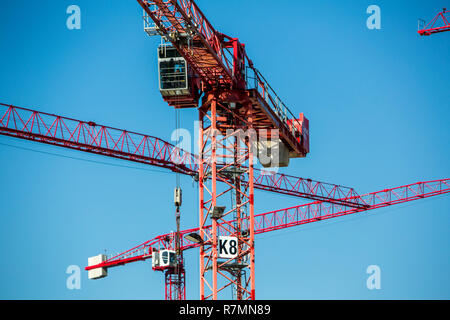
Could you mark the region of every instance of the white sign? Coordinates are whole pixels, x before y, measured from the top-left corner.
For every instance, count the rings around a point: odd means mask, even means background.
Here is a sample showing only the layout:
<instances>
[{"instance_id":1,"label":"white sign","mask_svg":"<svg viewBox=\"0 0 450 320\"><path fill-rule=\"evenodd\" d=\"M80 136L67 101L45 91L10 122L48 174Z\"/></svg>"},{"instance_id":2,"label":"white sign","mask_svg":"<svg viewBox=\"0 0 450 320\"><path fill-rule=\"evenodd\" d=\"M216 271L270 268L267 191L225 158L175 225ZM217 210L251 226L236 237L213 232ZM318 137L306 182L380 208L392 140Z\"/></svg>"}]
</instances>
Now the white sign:
<instances>
[{"instance_id":1,"label":"white sign","mask_svg":"<svg viewBox=\"0 0 450 320\"><path fill-rule=\"evenodd\" d=\"M219 236L218 239L218 257L220 258L224 258L229 259L236 258L238 254L238 238L236 237L224 236Z\"/></svg>"}]
</instances>

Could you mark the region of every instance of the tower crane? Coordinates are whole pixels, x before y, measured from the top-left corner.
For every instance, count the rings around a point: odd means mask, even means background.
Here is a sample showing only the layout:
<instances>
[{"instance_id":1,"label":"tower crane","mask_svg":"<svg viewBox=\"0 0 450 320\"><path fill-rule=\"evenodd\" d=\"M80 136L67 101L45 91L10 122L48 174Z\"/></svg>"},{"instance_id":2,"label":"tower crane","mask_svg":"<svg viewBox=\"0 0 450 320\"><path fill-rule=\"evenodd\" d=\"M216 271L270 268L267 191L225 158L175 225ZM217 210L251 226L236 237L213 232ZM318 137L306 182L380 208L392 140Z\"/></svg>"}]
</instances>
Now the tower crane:
<instances>
[{"instance_id":1,"label":"tower crane","mask_svg":"<svg viewBox=\"0 0 450 320\"><path fill-rule=\"evenodd\" d=\"M423 20L419 18L419 22L418 33L422 36L427 36L438 33L441 33L446 31L450 31L450 12L444 7L441 13L440 11L431 21L427 23Z\"/></svg>"},{"instance_id":2,"label":"tower crane","mask_svg":"<svg viewBox=\"0 0 450 320\"><path fill-rule=\"evenodd\" d=\"M191 176L195 175L196 156L178 149L174 145L152 136L139 134L131 131L117 129L87 121L83 121L0 103L0 134L7 136L105 156L160 167ZM260 171L255 177L255 186L261 190L314 200L313 202L302 205L255 215L255 234L259 234L357 213L361 213L374 209L445 194L450 192L450 180L446 179L414 183L409 185L379 191L360 196L350 188L281 174ZM202 246L202 239L199 234L200 228L193 228L174 233L163 234L110 258L102 255L89 259L89 266L85 268L91 278L100 278L106 276L109 268L150 259L162 259L165 252L169 261L175 259L175 255L170 259L170 254L175 252L178 241L180 252ZM153 269L165 272L165 299L185 299L185 268L176 264L164 266L153 263ZM230 236L230 230L225 226L220 225L218 232L220 236ZM203 229L210 234L212 225L208 225ZM245 230L249 223L248 218L242 222Z\"/></svg>"},{"instance_id":3,"label":"tower crane","mask_svg":"<svg viewBox=\"0 0 450 320\"><path fill-rule=\"evenodd\" d=\"M6 104L0 102L0 135L12 137L114 158L168 169L176 173L191 176L198 180L198 156L185 151L163 140L150 135L141 134L131 131L114 128L96 123L92 121L84 121ZM273 172L254 168L253 180L250 181L244 177L240 181L243 186L253 184L254 188L273 193L281 194L354 208L361 209L369 207L353 188ZM185 297L184 265L175 263L177 260L176 251L184 251L182 235L181 231L178 238L180 242L180 250L176 250L176 242L165 251L159 251L159 257L153 256L153 269L165 272L166 286L166 298L180 299ZM94 270L89 273L91 278L100 278L106 276L106 268L88 268ZM99 255L88 259L89 266L94 266L107 260L106 255ZM231 182L234 176L230 174L224 174L221 181L228 186ZM248 220L240 220L245 231L243 235L248 237ZM211 226L206 226L204 232L210 234ZM181 204L181 200L175 201L178 211ZM223 226L219 225L218 236ZM236 223L238 219L233 219L231 223ZM218 165L226 166L225 162ZM175 240L178 233L173 235Z\"/></svg>"},{"instance_id":4,"label":"tower crane","mask_svg":"<svg viewBox=\"0 0 450 320\"><path fill-rule=\"evenodd\" d=\"M254 155L258 157L265 167L288 166L290 158L304 158L309 152L309 120L302 114L297 118L282 101L248 56L244 44L237 38L228 36L216 30L193 0L148 1L137 0L144 11L144 29L150 35L160 35L166 43L158 48L160 91L165 101L175 108L197 108L199 116L198 167L199 201L199 235L202 240L200 251L200 297L217 299L220 291L233 284L238 299L255 299L254 200ZM236 258L234 263L221 263L219 229L225 225L230 230L228 240L236 242ZM233 200L227 209L225 202L230 196ZM244 229L244 220L249 222ZM211 233L206 231L209 224Z\"/></svg>"},{"instance_id":5,"label":"tower crane","mask_svg":"<svg viewBox=\"0 0 450 320\"><path fill-rule=\"evenodd\" d=\"M370 193L360 196L369 206L365 208L357 208L321 201L317 201L297 206L268 212L255 215L255 234L259 234L327 220L358 213L364 213L371 210L426 198L445 194L450 192L450 179L420 182ZM108 258L103 257L103 261L90 265L85 268L91 274L92 278L99 278L107 276L107 270L111 268L154 258L163 253L172 253L176 245L177 234L172 232L158 236L126 251ZM174 267L166 266L165 296L166 300L178 299L180 296L185 299L185 283L179 288L179 284L170 280L167 276L172 274ZM199 234L200 228L194 228L181 231L181 250L188 250L202 246L202 240ZM225 226L220 226L219 231L220 236L230 236L230 230ZM203 228L211 235L212 225ZM223 261L224 266L231 261ZM248 219L243 223L248 226Z\"/></svg>"},{"instance_id":6,"label":"tower crane","mask_svg":"<svg viewBox=\"0 0 450 320\"><path fill-rule=\"evenodd\" d=\"M225 288L233 286L237 300L255 299L255 235L425 198L450 193L449 179L420 182L361 195L352 188L297 177L255 168L254 158L258 158L263 167L287 167L291 158L305 158L309 152L309 121L302 113L297 117L287 107L247 55L245 45L236 38L218 32L193 0L136 0L144 11L144 30L151 36L160 35L165 42L158 47L159 88L164 101L176 109L197 109L199 122L199 155L192 154L156 137L20 107L0 103L0 134L8 136L168 169L178 174L191 175L199 184L199 224L197 228L161 235L111 258L101 255L89 258L86 269L92 279L105 277L109 268L152 258L152 269L165 272L166 299L185 299L185 270L181 256L183 251L198 247L200 259L200 299L218 299ZM261 214L254 213L254 189L309 199L314 202ZM440 27L434 28L434 21L429 30L419 34L424 35L448 30ZM175 200L178 220L181 201L175 191ZM445 20L446 9L440 16Z\"/></svg>"},{"instance_id":7,"label":"tower crane","mask_svg":"<svg viewBox=\"0 0 450 320\"><path fill-rule=\"evenodd\" d=\"M11 105L0 103L0 134L6 136L22 139L118 159L167 169L174 172L190 176L196 179L198 167L197 160L198 156L183 150L164 140L153 136L107 126L90 121L84 121ZM362 207L366 206L353 188L275 172L255 168L254 181L255 188L260 190L313 200L343 204L353 207ZM249 184L244 179L242 183Z\"/></svg>"}]
</instances>

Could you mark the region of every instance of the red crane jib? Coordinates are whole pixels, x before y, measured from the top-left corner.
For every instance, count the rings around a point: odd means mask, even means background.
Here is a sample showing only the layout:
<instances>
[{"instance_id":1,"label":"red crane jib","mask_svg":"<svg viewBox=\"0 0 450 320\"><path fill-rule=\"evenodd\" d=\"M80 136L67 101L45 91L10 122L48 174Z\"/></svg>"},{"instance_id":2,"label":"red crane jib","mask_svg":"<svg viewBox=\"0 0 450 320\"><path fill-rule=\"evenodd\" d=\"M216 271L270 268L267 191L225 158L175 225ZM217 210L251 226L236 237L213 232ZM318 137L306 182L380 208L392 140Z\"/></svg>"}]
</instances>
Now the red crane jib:
<instances>
[{"instance_id":1,"label":"red crane jib","mask_svg":"<svg viewBox=\"0 0 450 320\"><path fill-rule=\"evenodd\" d=\"M168 41L184 59L187 65L190 88L177 95L170 93L162 96L174 108L202 108L213 101L215 118L218 103L234 117L244 119L249 110L251 127L257 129L279 130L279 137L289 151L290 157L305 157L309 152L309 120L301 113L298 119L284 104L261 73L256 69L247 55L245 45L237 39L216 31L193 0L136 0L155 24L155 30ZM216 236L238 235L240 240L253 242L253 235L352 214L443 194L450 192L450 179L427 181L379 191L360 196L351 188L255 169L252 162L247 167L239 166L251 172L238 183L250 186L251 192L249 199L251 214L247 217L232 220L214 227L203 224L198 228L181 231L180 248L174 244L178 238L174 233L159 236L98 264L84 269L107 268L151 258L155 251L178 248L182 251L203 245L212 245ZM210 164L201 162L199 169L198 157L156 137L99 125L94 122L86 122L0 103L0 135L14 137L164 168L199 179L211 168ZM284 209L253 215L253 188L315 200L315 202ZM184 268L176 272L166 272L166 298L174 296L171 290L173 282L179 298L185 298ZM422 36L450 30L448 13L445 9L418 32ZM229 183L231 178L217 169L221 165L214 163L212 167L214 181ZM254 268L250 266L252 274L252 292L240 286L254 300ZM232 121L218 112L217 123ZM234 223L239 224L238 232L232 233L228 227ZM186 238L190 234L202 234L200 243L197 237ZM213 281L212 298L219 291ZM218 128L225 131L228 122ZM247 256L254 257L254 253L250 250ZM201 107L198 101L204 93Z\"/></svg>"},{"instance_id":2,"label":"red crane jib","mask_svg":"<svg viewBox=\"0 0 450 320\"><path fill-rule=\"evenodd\" d=\"M61 116L0 103L0 135L8 136L81 151L119 159L165 168L175 172L195 177L198 172L198 165L197 156L176 147L175 145L153 136L96 124L95 122L83 121ZM277 173L254 169L254 187L257 189L320 201L325 201L357 207L362 207L366 206L353 188ZM226 181L227 177L223 176L221 181ZM249 183L244 179L242 183Z\"/></svg>"},{"instance_id":3,"label":"red crane jib","mask_svg":"<svg viewBox=\"0 0 450 320\"><path fill-rule=\"evenodd\" d=\"M361 197L369 206L365 208L356 208L319 201L292 207L255 215L255 234L259 234L311 223L367 211L412 201L445 194L450 192L450 179L442 179L415 183L398 187L383 190L362 195ZM175 232L158 236L139 245L131 249L112 257L100 264L86 267L85 270L113 267L126 264L132 262L143 261L151 258L154 250L173 249L175 244ZM185 250L201 246L201 243L189 240L185 236L190 234L199 232L199 227L181 231L182 240L181 249ZM219 226L219 234L226 237L228 233L226 226ZM208 231L212 226L207 226Z\"/></svg>"},{"instance_id":4,"label":"red crane jib","mask_svg":"<svg viewBox=\"0 0 450 320\"><path fill-rule=\"evenodd\" d=\"M191 95L163 95L164 100L170 105L179 108L198 107L199 97L198 90L221 97L220 102L225 103L237 103L244 111L251 104L256 116L257 121L254 125L261 129L279 130L280 138L289 149L292 157L305 157L308 152L298 140L300 135L297 130L301 125L272 88L267 81L255 67L247 55L245 47L237 38L230 37L222 33L217 32L193 0L173 0L165 1L159 0L151 1L137 0L144 10L154 23L160 35L170 42L193 70L194 74L188 82L192 84ZM227 97L235 97L228 101ZM232 94L237 91L241 94ZM193 84L192 78L197 82ZM297 125L292 125L293 121Z\"/></svg>"},{"instance_id":5,"label":"red crane jib","mask_svg":"<svg viewBox=\"0 0 450 320\"><path fill-rule=\"evenodd\" d=\"M418 33L422 36L428 36L434 34L443 32L450 31L450 11L448 11L444 8L442 12L440 12L427 24L418 30Z\"/></svg>"}]
</instances>

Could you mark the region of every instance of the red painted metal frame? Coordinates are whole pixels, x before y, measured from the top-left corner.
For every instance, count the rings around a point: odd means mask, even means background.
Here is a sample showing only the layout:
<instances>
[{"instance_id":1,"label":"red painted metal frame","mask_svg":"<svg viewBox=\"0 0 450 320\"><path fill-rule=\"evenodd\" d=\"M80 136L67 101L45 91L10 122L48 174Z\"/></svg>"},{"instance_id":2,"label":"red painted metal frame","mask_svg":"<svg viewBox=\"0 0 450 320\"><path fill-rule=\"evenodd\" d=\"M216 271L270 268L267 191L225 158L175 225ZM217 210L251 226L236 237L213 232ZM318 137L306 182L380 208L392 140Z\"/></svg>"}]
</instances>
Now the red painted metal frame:
<instances>
[{"instance_id":1,"label":"red painted metal frame","mask_svg":"<svg viewBox=\"0 0 450 320\"><path fill-rule=\"evenodd\" d=\"M345 187L338 185L331 184L320 182L314 180L296 177L280 173L272 173L269 171L254 169L254 185L256 189L271 191L287 195L297 196L302 195L306 198L313 199L307 195L313 194L315 195L314 200L331 202L332 203L344 205L361 208L368 206L353 188Z\"/></svg>"},{"instance_id":2,"label":"red painted metal frame","mask_svg":"<svg viewBox=\"0 0 450 320\"><path fill-rule=\"evenodd\" d=\"M230 90L236 89L243 90L249 90L253 97L253 102L261 112L257 121L280 130L280 137L286 145L299 156L305 156L306 154L299 141L300 134L298 128L301 128L301 123L280 99L268 82L256 68L246 54L245 47L239 40L217 32L193 0L157 0L151 1L137 0L148 16L153 20L159 31L179 52L186 60L188 64L202 81L201 90L206 93L213 89ZM259 124L255 122L255 129Z\"/></svg>"},{"instance_id":3,"label":"red painted metal frame","mask_svg":"<svg viewBox=\"0 0 450 320\"><path fill-rule=\"evenodd\" d=\"M167 142L155 137L96 124L92 122L83 121L0 103L0 135L4 135L86 152L160 167L184 174L194 176L198 174L198 157L193 154L186 152ZM361 207L365 205L358 197L354 189L342 186L261 170L255 169L254 185L257 189L299 197L315 200L328 201L335 203ZM346 198L353 198L351 201L341 200Z\"/></svg>"},{"instance_id":4,"label":"red painted metal frame","mask_svg":"<svg viewBox=\"0 0 450 320\"><path fill-rule=\"evenodd\" d=\"M248 247L242 255L250 255L250 280L242 288L251 287L247 297L254 300L254 235L351 214L442 194L450 192L449 179L421 182L359 196L352 189L281 174L268 174L262 171L254 177L253 158L249 151L249 167L241 166L248 176L248 181L242 180L237 188L217 175L222 169L217 168L216 155L213 150L211 168L213 185L207 205L200 210L209 209L216 204L216 199L232 189L246 198L245 202L250 205L250 214L234 220L213 219L209 226L203 224L205 217L201 216L200 228L182 231L182 235L198 231L206 241L202 245L182 238L182 250L206 245L211 246L210 257L204 256L206 260L211 259L214 277L221 273L217 255L217 236L222 235L237 235L237 231L250 230L250 237L240 237L238 241L247 243ZM287 145L300 156L306 156L299 143L298 126L293 122L299 123L289 110L279 98L245 53L244 45L236 38L232 38L218 32L214 29L193 0L159 0L151 1L137 0L156 24L160 32L176 47L202 80L207 92L211 92L212 88L239 89L247 92L253 100L250 106L250 124L254 115L251 111L254 105L266 118L254 123L255 127L268 125L280 130ZM186 152L165 141L151 136L40 112L8 105L0 104L7 109L0 119L0 134L72 149L165 168L179 173L191 175L200 172L200 184L204 183L201 174L207 172L209 163L199 168L196 156ZM151 258L154 248L174 248L175 234L165 234L111 258L96 266L86 267L86 270L101 267L107 268ZM253 214L253 188L318 200L311 203L257 215ZM166 298L185 299L184 270L181 278L174 278L172 273L166 271ZM445 8L423 29L418 31L421 36L450 30ZM220 289L215 282L210 297L217 298L217 292L231 284L240 285L239 281L228 278L229 283ZM225 182L230 188L219 195L216 191L216 181ZM253 72L254 87L250 86L247 76L242 70L248 66ZM178 289L178 297L173 296L172 287L179 286L180 281L183 285L182 295ZM444 26L434 27L439 18L444 22ZM216 142L213 136L212 143L214 151ZM239 201L233 211L240 206ZM214 130L216 121L212 120ZM211 117L217 117L213 111ZM231 227L237 223L239 227ZM226 266L227 262L219 262Z\"/></svg>"},{"instance_id":5,"label":"red painted metal frame","mask_svg":"<svg viewBox=\"0 0 450 320\"><path fill-rule=\"evenodd\" d=\"M168 38L183 56L199 77L207 84L214 84L219 83L231 85L233 81L232 69L233 61L227 53L220 40L216 31L193 0L157 0L153 1L137 0L140 5L155 23L161 34ZM188 36L192 37L194 41L199 43L197 45L180 44L180 37L186 37Z\"/></svg>"},{"instance_id":6,"label":"red painted metal frame","mask_svg":"<svg viewBox=\"0 0 450 320\"><path fill-rule=\"evenodd\" d=\"M450 179L444 179L440 180L436 180L416 183L370 193L361 196L364 201L370 205L368 208L350 208L346 206L331 204L324 202L316 202L284 209L273 211L255 216L256 222L256 233L263 233L300 225L329 219L361 212L389 206L402 203L434 196L445 194L450 192Z\"/></svg>"},{"instance_id":7,"label":"red painted metal frame","mask_svg":"<svg viewBox=\"0 0 450 320\"><path fill-rule=\"evenodd\" d=\"M224 289L233 286L238 300L255 300L254 245L254 213L253 140L246 141L242 132L252 128L252 120L254 116L251 105L246 108L246 120L236 119L230 124L225 124L218 120L220 115L224 115L228 110L226 105L219 102L216 93L205 97L204 103L199 110L200 129L199 136L200 163L199 178L199 234L203 241L200 251L200 299L218 299ZM236 238L238 242L236 264L230 264L231 259L220 259L218 252L218 237L222 228L228 230L228 235ZM224 206L226 203L226 208L221 216L213 217L212 212L216 206ZM227 175L233 175L232 179L223 179ZM246 178L249 183L243 185L242 180ZM221 135L221 133L228 129L228 133ZM243 236L243 231L247 231L248 235ZM227 163L221 167L217 163ZM217 182L224 182L221 187ZM207 179L210 174L211 178Z\"/></svg>"},{"instance_id":8,"label":"red painted metal frame","mask_svg":"<svg viewBox=\"0 0 450 320\"><path fill-rule=\"evenodd\" d=\"M186 300L186 286L185 271L184 266L181 271L177 272L175 268L171 268L165 271L165 300Z\"/></svg>"},{"instance_id":9,"label":"red painted metal frame","mask_svg":"<svg viewBox=\"0 0 450 320\"><path fill-rule=\"evenodd\" d=\"M429 35L443 32L450 31L450 11L446 11L446 9L443 9L443 11L439 13L435 16L433 20L432 20L421 29L417 32L422 36L429 36ZM442 23L441 24L440 26L434 26L438 24L438 23Z\"/></svg>"},{"instance_id":10,"label":"red painted metal frame","mask_svg":"<svg viewBox=\"0 0 450 320\"><path fill-rule=\"evenodd\" d=\"M445 194L450 193L450 179L442 179L415 183L370 193L360 196L371 206L367 208L355 208L318 201L288 208L255 215L255 234L260 234L301 225L312 223L371 210ZM106 261L98 265L84 268L87 270L102 267L108 268L118 266L137 261L144 261L151 258L153 248L160 249L174 249L175 233L170 233L156 237L120 254L112 257ZM185 236L191 233L199 233L199 227L181 231L182 239L181 249L186 250L199 247L200 244L186 239ZM230 235L226 228L220 228L219 235ZM204 230L210 230L211 226L207 226Z\"/></svg>"},{"instance_id":11,"label":"red painted metal frame","mask_svg":"<svg viewBox=\"0 0 450 320\"><path fill-rule=\"evenodd\" d=\"M197 171L197 161L194 155L184 151L165 141L155 137L96 124L92 122L87 122L13 106L0 103L0 134L86 152L150 165L169 169L175 172L192 175Z\"/></svg>"}]
</instances>

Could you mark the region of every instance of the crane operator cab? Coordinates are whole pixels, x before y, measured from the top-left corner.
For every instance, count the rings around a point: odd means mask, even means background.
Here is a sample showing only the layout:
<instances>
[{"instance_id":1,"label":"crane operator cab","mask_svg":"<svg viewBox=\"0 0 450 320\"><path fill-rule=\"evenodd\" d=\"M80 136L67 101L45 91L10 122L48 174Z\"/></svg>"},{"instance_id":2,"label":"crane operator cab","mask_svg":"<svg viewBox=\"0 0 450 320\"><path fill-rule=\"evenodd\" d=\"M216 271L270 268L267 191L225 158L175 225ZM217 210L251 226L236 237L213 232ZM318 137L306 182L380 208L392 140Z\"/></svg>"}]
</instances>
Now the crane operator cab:
<instances>
[{"instance_id":1,"label":"crane operator cab","mask_svg":"<svg viewBox=\"0 0 450 320\"><path fill-rule=\"evenodd\" d=\"M152 268L155 270L163 270L169 268L173 268L177 266L177 259L176 252L173 250L159 250L161 251L157 251L153 252L152 257Z\"/></svg>"},{"instance_id":2,"label":"crane operator cab","mask_svg":"<svg viewBox=\"0 0 450 320\"><path fill-rule=\"evenodd\" d=\"M158 48L158 62L159 84L159 89L165 101L177 108L196 107L200 95L196 86L193 80L194 78L188 64L175 47L168 45L160 45Z\"/></svg>"}]
</instances>

